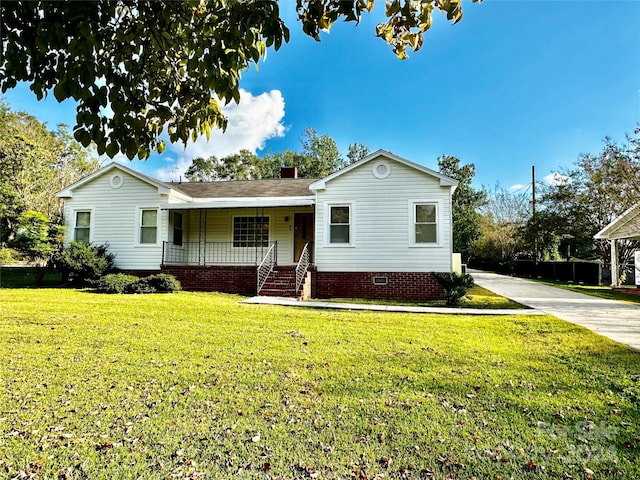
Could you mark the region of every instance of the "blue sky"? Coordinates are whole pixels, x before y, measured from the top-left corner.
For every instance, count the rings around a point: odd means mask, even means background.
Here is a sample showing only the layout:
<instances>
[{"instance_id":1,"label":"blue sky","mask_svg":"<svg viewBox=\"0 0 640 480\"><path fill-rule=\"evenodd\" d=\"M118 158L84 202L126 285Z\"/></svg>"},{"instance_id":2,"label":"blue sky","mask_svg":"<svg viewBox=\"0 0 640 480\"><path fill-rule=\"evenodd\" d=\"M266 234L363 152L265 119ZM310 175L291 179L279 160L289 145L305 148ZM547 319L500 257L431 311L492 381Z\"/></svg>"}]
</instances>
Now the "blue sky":
<instances>
[{"instance_id":1,"label":"blue sky","mask_svg":"<svg viewBox=\"0 0 640 480\"><path fill-rule=\"evenodd\" d=\"M573 165L581 153L599 153L605 135L621 142L640 123L640 1L485 0L482 4L464 3L464 19L453 27L438 13L422 49L403 62L396 58L387 44L374 36L375 26L383 17L384 1L377 0L373 14L366 15L359 26L338 22L319 44L302 33L295 19L295 0L281 0L281 11L292 33L290 42L277 51L269 50L267 59L244 73L241 83L243 101L226 109L231 124L225 135L215 135L209 143L201 141L184 149L182 145L169 146L163 155L132 165L149 174L169 180L185 170L194 156L226 155L245 147L260 154L268 150L299 149L303 129L311 127L334 138L345 156L349 143L362 142L372 150L382 148L431 168L437 168L437 156L444 154L459 156L462 162L476 164L476 185L509 187L530 184L531 166L535 164L538 179ZM13 109L31 112L52 127L61 122L74 125L74 104L57 104L53 98L38 103L25 85L4 94Z\"/></svg>"}]
</instances>

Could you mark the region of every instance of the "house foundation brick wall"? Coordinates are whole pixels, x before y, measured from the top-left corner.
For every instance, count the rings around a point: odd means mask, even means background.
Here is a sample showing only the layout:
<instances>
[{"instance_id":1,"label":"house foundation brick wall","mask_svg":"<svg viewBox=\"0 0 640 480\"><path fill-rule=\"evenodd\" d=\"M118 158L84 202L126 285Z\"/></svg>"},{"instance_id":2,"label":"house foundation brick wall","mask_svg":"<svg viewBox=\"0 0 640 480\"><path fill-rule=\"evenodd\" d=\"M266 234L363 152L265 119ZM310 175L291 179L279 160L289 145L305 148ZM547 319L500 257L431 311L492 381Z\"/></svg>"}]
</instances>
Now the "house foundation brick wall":
<instances>
[{"instance_id":1,"label":"house foundation brick wall","mask_svg":"<svg viewBox=\"0 0 640 480\"><path fill-rule=\"evenodd\" d=\"M257 275L255 266L193 266L171 265L162 265L162 273L174 275L180 282L183 290L214 291L237 294L252 295L256 295L256 289Z\"/></svg>"},{"instance_id":2,"label":"house foundation brick wall","mask_svg":"<svg viewBox=\"0 0 640 480\"><path fill-rule=\"evenodd\" d=\"M313 298L347 298L351 297L390 300L443 300L445 292L433 272L323 272L315 270L312 273ZM374 279L379 283L374 283Z\"/></svg>"}]
</instances>

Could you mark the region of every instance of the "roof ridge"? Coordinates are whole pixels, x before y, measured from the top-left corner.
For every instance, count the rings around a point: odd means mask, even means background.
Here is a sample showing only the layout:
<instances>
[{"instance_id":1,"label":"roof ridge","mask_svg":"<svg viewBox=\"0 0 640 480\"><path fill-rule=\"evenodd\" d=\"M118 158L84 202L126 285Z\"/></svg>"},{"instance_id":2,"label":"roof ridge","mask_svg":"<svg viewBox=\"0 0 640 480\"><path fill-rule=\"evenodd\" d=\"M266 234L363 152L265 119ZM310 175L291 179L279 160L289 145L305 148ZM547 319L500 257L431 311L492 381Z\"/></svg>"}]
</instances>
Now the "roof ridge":
<instances>
[{"instance_id":1,"label":"roof ridge","mask_svg":"<svg viewBox=\"0 0 640 480\"><path fill-rule=\"evenodd\" d=\"M306 181L313 182L321 179L321 177L315 178L272 178L248 179L233 179L227 180L219 179L221 180L201 181L181 181L177 182L173 181L169 182L163 182L169 185L177 185L186 184L190 185L201 184L215 184L237 182L245 182L268 181Z\"/></svg>"}]
</instances>

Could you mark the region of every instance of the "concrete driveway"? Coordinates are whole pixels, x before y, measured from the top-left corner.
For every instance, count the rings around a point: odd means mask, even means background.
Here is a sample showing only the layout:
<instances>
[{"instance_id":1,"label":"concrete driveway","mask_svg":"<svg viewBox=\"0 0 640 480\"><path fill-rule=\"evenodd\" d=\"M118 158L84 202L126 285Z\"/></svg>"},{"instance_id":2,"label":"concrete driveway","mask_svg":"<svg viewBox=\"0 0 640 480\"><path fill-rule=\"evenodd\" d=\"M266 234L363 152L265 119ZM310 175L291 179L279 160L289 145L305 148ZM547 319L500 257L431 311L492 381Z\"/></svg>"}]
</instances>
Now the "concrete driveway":
<instances>
[{"instance_id":1,"label":"concrete driveway","mask_svg":"<svg viewBox=\"0 0 640 480\"><path fill-rule=\"evenodd\" d=\"M485 272L471 271L476 284L519 303L544 312L569 322L583 326L599 334L628 345L635 350L640 351L640 306L599 298L562 289L519 278Z\"/></svg>"}]
</instances>

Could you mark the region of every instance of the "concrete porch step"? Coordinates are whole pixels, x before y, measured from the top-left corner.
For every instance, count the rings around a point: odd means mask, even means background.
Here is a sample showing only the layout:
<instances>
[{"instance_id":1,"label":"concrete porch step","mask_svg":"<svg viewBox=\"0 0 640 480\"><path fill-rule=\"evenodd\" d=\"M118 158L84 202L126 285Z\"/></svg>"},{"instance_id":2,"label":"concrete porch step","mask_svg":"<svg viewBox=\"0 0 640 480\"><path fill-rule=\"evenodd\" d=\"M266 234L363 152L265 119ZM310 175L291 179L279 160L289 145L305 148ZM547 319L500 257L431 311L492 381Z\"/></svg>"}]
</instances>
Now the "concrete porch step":
<instances>
[{"instance_id":1,"label":"concrete porch step","mask_svg":"<svg viewBox=\"0 0 640 480\"><path fill-rule=\"evenodd\" d=\"M289 281L269 280L263 285L268 286L286 288L295 288L295 281Z\"/></svg>"},{"instance_id":2,"label":"concrete porch step","mask_svg":"<svg viewBox=\"0 0 640 480\"><path fill-rule=\"evenodd\" d=\"M303 295L303 289L296 290L296 272L295 267L289 266L277 266L271 273L260 290L259 295L263 296L295 298L301 299Z\"/></svg>"},{"instance_id":3,"label":"concrete porch step","mask_svg":"<svg viewBox=\"0 0 640 480\"><path fill-rule=\"evenodd\" d=\"M286 297L297 298L301 297L300 293L292 289L269 288L263 287L260 292L260 295L263 296Z\"/></svg>"}]
</instances>

